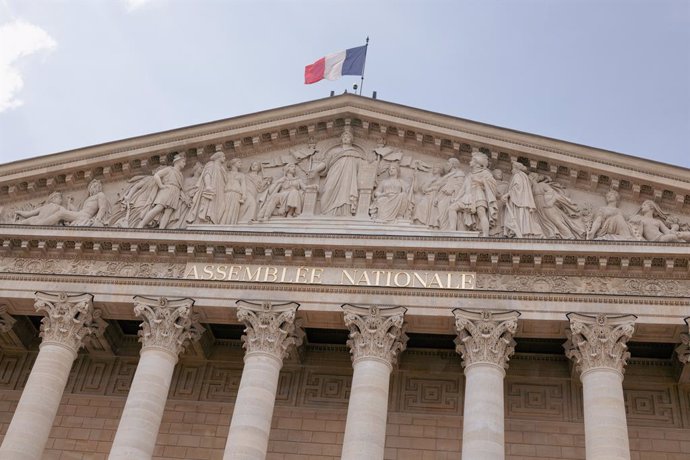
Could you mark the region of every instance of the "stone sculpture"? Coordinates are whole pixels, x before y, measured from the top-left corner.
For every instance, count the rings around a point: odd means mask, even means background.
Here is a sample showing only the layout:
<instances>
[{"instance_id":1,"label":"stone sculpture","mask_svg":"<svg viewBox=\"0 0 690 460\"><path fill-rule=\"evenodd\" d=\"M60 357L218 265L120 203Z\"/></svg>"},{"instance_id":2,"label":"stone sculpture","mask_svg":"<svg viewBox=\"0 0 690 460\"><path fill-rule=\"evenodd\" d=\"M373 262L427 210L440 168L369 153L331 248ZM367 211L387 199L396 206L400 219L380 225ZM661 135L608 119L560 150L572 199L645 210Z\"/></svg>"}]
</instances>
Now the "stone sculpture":
<instances>
[{"instance_id":1,"label":"stone sculpture","mask_svg":"<svg viewBox=\"0 0 690 460\"><path fill-rule=\"evenodd\" d=\"M241 211L240 222L252 222L256 220L259 208L263 205L268 188L272 181L272 177L264 177L260 162L251 162L248 173L245 174L245 188L246 186L245 200Z\"/></svg>"},{"instance_id":2,"label":"stone sculpture","mask_svg":"<svg viewBox=\"0 0 690 460\"><path fill-rule=\"evenodd\" d=\"M505 204L505 215L504 219L505 235L509 237L528 238L537 238L543 236L542 228L537 220L536 206L533 195L531 183L526 173L527 169L523 164L513 160L512 165L512 177L508 187L508 192L500 198Z\"/></svg>"},{"instance_id":3,"label":"stone sculpture","mask_svg":"<svg viewBox=\"0 0 690 460\"><path fill-rule=\"evenodd\" d=\"M663 212L657 204L650 200L646 200L642 204L637 214L631 217L629 221L634 231L634 234L647 241L672 242L690 241L690 232L686 231L682 232L677 230L674 231L667 227L664 222L668 220L668 216Z\"/></svg>"},{"instance_id":4,"label":"stone sculpture","mask_svg":"<svg viewBox=\"0 0 690 460\"><path fill-rule=\"evenodd\" d=\"M110 208L110 204L102 189L101 180L95 179L89 183L88 190L89 195L83 203L79 210L72 209L68 201L68 207L63 206L63 195L59 192L52 193L45 204L35 209L27 211L16 211L16 217L23 219L19 223L31 225L56 225L61 223L76 226L105 226Z\"/></svg>"},{"instance_id":5,"label":"stone sculpture","mask_svg":"<svg viewBox=\"0 0 690 460\"><path fill-rule=\"evenodd\" d=\"M325 179L321 187L320 200L322 214L334 216L351 216L356 213L359 194L358 177L359 164L364 158L360 151L353 146L353 136L349 128L346 128L341 137L341 146L328 153L324 161L316 164L310 172L310 176L325 175Z\"/></svg>"},{"instance_id":6,"label":"stone sculpture","mask_svg":"<svg viewBox=\"0 0 690 460\"><path fill-rule=\"evenodd\" d=\"M241 160L237 158L233 158L229 163L229 170L226 175L225 189L222 200L223 204L223 209L220 218L220 223L224 225L235 224L239 221L241 206L245 203L246 195L246 186L245 175L240 172Z\"/></svg>"},{"instance_id":7,"label":"stone sculpture","mask_svg":"<svg viewBox=\"0 0 690 460\"><path fill-rule=\"evenodd\" d=\"M409 195L410 185L400 178L400 169L398 165L394 163L389 166L388 173L389 177L381 181L376 188L374 192L374 200L370 208L370 215L375 221L382 222L394 222L405 217L410 203Z\"/></svg>"},{"instance_id":8,"label":"stone sculpture","mask_svg":"<svg viewBox=\"0 0 690 460\"><path fill-rule=\"evenodd\" d=\"M504 226L505 202L499 200L496 220L490 231L490 236L500 237L504 236L505 229ZM500 169L494 169L492 173L496 181L497 196L500 197L504 196L508 192L509 182L504 180L504 172Z\"/></svg>"},{"instance_id":9,"label":"stone sculpture","mask_svg":"<svg viewBox=\"0 0 690 460\"><path fill-rule=\"evenodd\" d=\"M307 187L304 181L296 176L296 164L290 163L284 167L284 176L276 181L269 189L266 200L258 215L258 221L264 221L270 219L271 216L295 217L302 212L304 193Z\"/></svg>"},{"instance_id":10,"label":"stone sculpture","mask_svg":"<svg viewBox=\"0 0 690 460\"><path fill-rule=\"evenodd\" d=\"M452 203L448 212L450 224L450 229L467 230L479 230L482 236L488 237L491 225L495 223L498 212L498 207L496 181L488 167L488 157L483 153L475 150L470 161L470 170L465 180L464 187L459 198Z\"/></svg>"},{"instance_id":11,"label":"stone sculpture","mask_svg":"<svg viewBox=\"0 0 690 460\"><path fill-rule=\"evenodd\" d=\"M166 228L172 214L180 205L181 201L189 201L183 190L184 182L184 178L181 172L186 164L186 158L184 154L179 154L174 157L172 166L165 167L153 175L155 185L157 189L155 196L152 201L152 207L144 216L137 226L137 228L144 228L159 217L157 224L159 228Z\"/></svg>"},{"instance_id":12,"label":"stone sculpture","mask_svg":"<svg viewBox=\"0 0 690 460\"><path fill-rule=\"evenodd\" d=\"M606 205L600 208L595 212L591 227L587 233L587 239L616 240L631 240L635 239L629 226L622 212L618 207L620 196L618 192L612 189L606 195Z\"/></svg>"},{"instance_id":13,"label":"stone sculpture","mask_svg":"<svg viewBox=\"0 0 690 460\"><path fill-rule=\"evenodd\" d=\"M441 180L442 184L434 204L436 211L437 219L433 219L429 226L446 230L457 230L457 209L450 211L453 218L449 219L449 209L452 203L455 199L459 198L463 191L465 180L465 174L460 168L460 162L455 158L448 158L446 166L447 172Z\"/></svg>"},{"instance_id":14,"label":"stone sculpture","mask_svg":"<svg viewBox=\"0 0 690 460\"><path fill-rule=\"evenodd\" d=\"M566 195L561 185L551 181L549 177L541 174L531 173L530 178L539 221L545 237L567 239L582 239L585 234L584 226L578 219L580 215L579 207Z\"/></svg>"},{"instance_id":15,"label":"stone sculpture","mask_svg":"<svg viewBox=\"0 0 690 460\"><path fill-rule=\"evenodd\" d=\"M438 222L438 209L435 205L439 192L443 184L443 166L437 164L432 167L431 178L418 185L416 190L417 194L414 201L413 222L422 225L432 227L432 222Z\"/></svg>"},{"instance_id":16,"label":"stone sculpture","mask_svg":"<svg viewBox=\"0 0 690 460\"><path fill-rule=\"evenodd\" d=\"M195 189L195 193L192 198L188 213L185 219L188 224L198 223L205 224L220 224L225 205L226 170L225 172L226 156L223 151L217 151L204 166Z\"/></svg>"}]
</instances>

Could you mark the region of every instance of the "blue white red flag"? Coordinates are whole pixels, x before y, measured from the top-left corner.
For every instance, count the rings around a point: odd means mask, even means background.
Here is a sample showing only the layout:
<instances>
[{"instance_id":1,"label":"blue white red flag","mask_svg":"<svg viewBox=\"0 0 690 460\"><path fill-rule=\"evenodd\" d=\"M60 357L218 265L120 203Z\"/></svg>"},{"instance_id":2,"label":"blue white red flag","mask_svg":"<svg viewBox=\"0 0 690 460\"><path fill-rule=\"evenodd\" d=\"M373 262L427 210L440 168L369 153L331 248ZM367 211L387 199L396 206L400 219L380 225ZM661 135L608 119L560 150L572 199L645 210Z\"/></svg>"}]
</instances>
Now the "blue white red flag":
<instances>
[{"instance_id":1,"label":"blue white red flag","mask_svg":"<svg viewBox=\"0 0 690 460\"><path fill-rule=\"evenodd\" d=\"M338 79L344 75L363 75L367 49L367 45L349 49L336 53L328 55L305 67L305 84L310 84L315 83L323 79L334 80Z\"/></svg>"}]
</instances>

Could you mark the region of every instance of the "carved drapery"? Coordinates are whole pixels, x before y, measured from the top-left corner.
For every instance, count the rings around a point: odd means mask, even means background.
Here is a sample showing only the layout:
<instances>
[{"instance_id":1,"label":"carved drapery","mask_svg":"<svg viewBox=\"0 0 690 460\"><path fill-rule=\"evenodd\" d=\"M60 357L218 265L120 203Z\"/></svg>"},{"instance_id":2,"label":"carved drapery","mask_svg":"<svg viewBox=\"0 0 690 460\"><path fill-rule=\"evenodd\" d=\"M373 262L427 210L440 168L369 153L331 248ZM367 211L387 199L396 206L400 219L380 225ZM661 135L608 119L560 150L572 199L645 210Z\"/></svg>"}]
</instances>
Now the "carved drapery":
<instances>
[{"instance_id":1,"label":"carved drapery","mask_svg":"<svg viewBox=\"0 0 690 460\"><path fill-rule=\"evenodd\" d=\"M570 329L566 331L567 340L564 346L567 357L574 360L578 371L582 373L598 368L608 368L616 370L622 374L626 363L630 356L626 343L631 337L634 331L635 315L611 316L600 314L593 316L571 313L567 315L570 322Z\"/></svg>"},{"instance_id":2,"label":"carved drapery","mask_svg":"<svg viewBox=\"0 0 690 460\"><path fill-rule=\"evenodd\" d=\"M134 300L134 313L143 319L139 333L139 339L142 344L142 349L153 348L163 350L172 354L177 358L184 350L188 344L199 339L204 331L198 321L198 316L192 312L193 300L188 298L182 299L170 299L163 297L154 299L138 296Z\"/></svg>"},{"instance_id":3,"label":"carved drapery","mask_svg":"<svg viewBox=\"0 0 690 460\"><path fill-rule=\"evenodd\" d=\"M0 305L0 333L6 333L10 331L13 327L16 321L11 315L7 313L7 305Z\"/></svg>"},{"instance_id":4,"label":"carved drapery","mask_svg":"<svg viewBox=\"0 0 690 460\"><path fill-rule=\"evenodd\" d=\"M396 363L398 354L405 350L408 339L404 329L404 316L406 309L402 307L379 307L375 306L363 307L346 304L343 307L345 324L350 330L349 339L347 343L354 363L362 359L374 359L382 361L392 367Z\"/></svg>"},{"instance_id":5,"label":"carved drapery","mask_svg":"<svg viewBox=\"0 0 690 460\"><path fill-rule=\"evenodd\" d=\"M43 311L45 315L41 322L40 335L43 344L49 343L61 345L71 350L76 354L80 347L84 345L90 336L102 334L107 324L101 317L101 311L94 308L92 302L93 298L92 294L81 294L73 295L62 292L56 293L36 292L36 298L34 306L37 312Z\"/></svg>"},{"instance_id":6,"label":"carved drapery","mask_svg":"<svg viewBox=\"0 0 690 460\"><path fill-rule=\"evenodd\" d=\"M304 337L304 332L296 318L296 314L299 304L293 302L281 304L274 304L266 302L260 304L244 301L238 301L237 318L246 325L242 341L247 355L254 353L261 353L270 355L282 361L293 349L298 347L302 344Z\"/></svg>"},{"instance_id":7,"label":"carved drapery","mask_svg":"<svg viewBox=\"0 0 690 460\"><path fill-rule=\"evenodd\" d=\"M454 310L456 329L458 336L455 340L456 350L463 358L463 366L466 368L473 364L480 363L489 363L500 367L504 369L508 367L508 360L514 351L515 343L513 336L517 328L517 321L520 313L516 311L500 312L483 311L476 312L459 309Z\"/></svg>"},{"instance_id":8,"label":"carved drapery","mask_svg":"<svg viewBox=\"0 0 690 460\"><path fill-rule=\"evenodd\" d=\"M680 336L681 340L681 344L674 350L677 354L679 361L684 364L690 364L690 333L683 333ZM688 326L689 332L690 332L690 317L683 319Z\"/></svg>"}]
</instances>

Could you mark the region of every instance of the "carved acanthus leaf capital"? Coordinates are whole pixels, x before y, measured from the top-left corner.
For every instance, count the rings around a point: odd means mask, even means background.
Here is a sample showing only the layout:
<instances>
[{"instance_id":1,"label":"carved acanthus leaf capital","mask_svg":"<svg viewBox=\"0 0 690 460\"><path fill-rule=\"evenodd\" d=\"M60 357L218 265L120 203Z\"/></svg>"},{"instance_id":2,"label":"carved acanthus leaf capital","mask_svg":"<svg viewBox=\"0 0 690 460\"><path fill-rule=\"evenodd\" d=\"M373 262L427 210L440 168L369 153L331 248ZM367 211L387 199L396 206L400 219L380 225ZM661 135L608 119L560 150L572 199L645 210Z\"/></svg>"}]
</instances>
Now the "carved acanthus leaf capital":
<instances>
[{"instance_id":1,"label":"carved acanthus leaf capital","mask_svg":"<svg viewBox=\"0 0 690 460\"><path fill-rule=\"evenodd\" d=\"M260 304L246 301L238 301L237 319L246 325L242 339L243 345L247 354L258 353L268 354L282 361L290 354L293 349L299 347L302 343L305 335L303 330L296 318L296 314L299 304L293 302L280 304L274 304L266 302Z\"/></svg>"},{"instance_id":2,"label":"carved acanthus leaf capital","mask_svg":"<svg viewBox=\"0 0 690 460\"><path fill-rule=\"evenodd\" d=\"M0 333L6 333L10 331L13 327L16 321L7 311L7 305L0 305Z\"/></svg>"},{"instance_id":3,"label":"carved acanthus leaf capital","mask_svg":"<svg viewBox=\"0 0 690 460\"><path fill-rule=\"evenodd\" d=\"M570 324L570 329L566 331L567 340L564 345L566 356L574 360L578 371L582 373L597 368L603 368L614 369L622 374L630 354L626 344L633 334L636 315L614 316L608 316L604 314L593 316L570 313L568 317Z\"/></svg>"},{"instance_id":4,"label":"carved acanthus leaf capital","mask_svg":"<svg viewBox=\"0 0 690 460\"><path fill-rule=\"evenodd\" d=\"M679 361L684 364L690 364L690 333L682 333L680 336L682 342L675 350L678 356ZM689 331L690 329L690 317L685 318L685 322L688 326Z\"/></svg>"},{"instance_id":5,"label":"carved acanthus leaf capital","mask_svg":"<svg viewBox=\"0 0 690 460\"><path fill-rule=\"evenodd\" d=\"M465 368L478 363L493 364L504 369L508 367L508 360L514 351L515 343L513 336L517 328L517 321L520 313L516 311L499 312L483 311L476 312L460 309L453 310L458 337L455 339L456 351L463 356L463 364Z\"/></svg>"},{"instance_id":6,"label":"carved acanthus leaf capital","mask_svg":"<svg viewBox=\"0 0 690 460\"><path fill-rule=\"evenodd\" d=\"M155 298L148 298L137 295L134 299L134 313L143 319L140 326L139 339L142 344L142 350L154 348L169 352L177 358L184 350L188 344L199 339L204 331L198 321L198 316L192 310L194 301L188 298L180 299L169 299L165 297Z\"/></svg>"},{"instance_id":7,"label":"carved acanthus leaf capital","mask_svg":"<svg viewBox=\"0 0 690 460\"><path fill-rule=\"evenodd\" d=\"M405 349L408 338L404 329L404 316L406 309L402 307L379 307L375 306L365 307L344 304L343 308L345 325L350 329L348 344L352 356L353 364L362 359L376 359L387 363L391 368L396 363L398 354Z\"/></svg>"},{"instance_id":8,"label":"carved acanthus leaf capital","mask_svg":"<svg viewBox=\"0 0 690 460\"><path fill-rule=\"evenodd\" d=\"M48 343L61 345L71 350L76 354L80 347L85 345L90 336L102 334L107 324L101 317L101 311L93 307L93 296L89 294L81 294L73 295L62 292L58 293L36 292L36 298L34 306L37 311L43 311L45 315L41 322L40 333L43 345Z\"/></svg>"}]
</instances>

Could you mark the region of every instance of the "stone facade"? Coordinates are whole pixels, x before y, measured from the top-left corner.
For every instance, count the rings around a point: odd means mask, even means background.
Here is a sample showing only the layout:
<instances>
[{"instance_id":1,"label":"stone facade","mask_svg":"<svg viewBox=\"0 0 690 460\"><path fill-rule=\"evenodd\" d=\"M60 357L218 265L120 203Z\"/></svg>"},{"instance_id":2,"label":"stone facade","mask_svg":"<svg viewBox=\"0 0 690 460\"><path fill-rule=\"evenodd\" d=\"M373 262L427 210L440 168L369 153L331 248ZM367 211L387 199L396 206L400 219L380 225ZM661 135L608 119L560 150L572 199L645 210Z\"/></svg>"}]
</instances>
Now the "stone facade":
<instances>
[{"instance_id":1,"label":"stone facade","mask_svg":"<svg viewBox=\"0 0 690 460\"><path fill-rule=\"evenodd\" d=\"M0 459L78 458L405 459L682 459L690 457L690 337L686 320L690 315L690 173L684 169L352 95L344 95L270 111L0 166L0 437Z\"/></svg>"}]
</instances>

